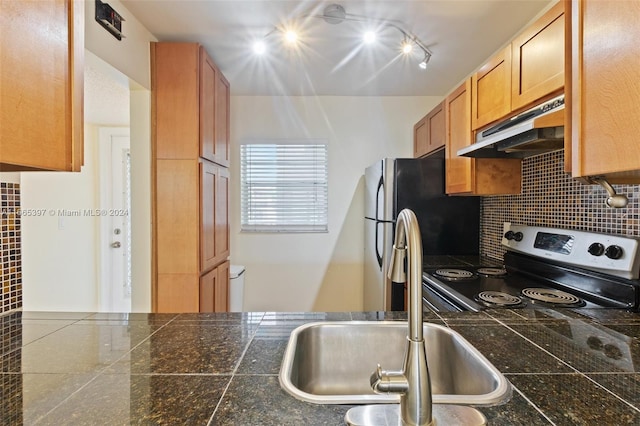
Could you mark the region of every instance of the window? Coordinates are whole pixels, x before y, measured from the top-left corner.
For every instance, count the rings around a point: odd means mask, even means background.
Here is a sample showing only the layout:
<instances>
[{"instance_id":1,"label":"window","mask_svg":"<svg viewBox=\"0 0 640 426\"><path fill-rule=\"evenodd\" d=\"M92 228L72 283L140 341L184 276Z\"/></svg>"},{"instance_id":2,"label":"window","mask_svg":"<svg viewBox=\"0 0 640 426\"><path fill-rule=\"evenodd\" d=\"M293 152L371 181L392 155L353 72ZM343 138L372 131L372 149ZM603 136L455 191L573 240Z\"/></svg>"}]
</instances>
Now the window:
<instances>
[{"instance_id":1,"label":"window","mask_svg":"<svg viewBox=\"0 0 640 426\"><path fill-rule=\"evenodd\" d=\"M313 140L279 140L277 141L253 141L241 145L241 230L251 232L328 232L327 145L325 141Z\"/></svg>"}]
</instances>

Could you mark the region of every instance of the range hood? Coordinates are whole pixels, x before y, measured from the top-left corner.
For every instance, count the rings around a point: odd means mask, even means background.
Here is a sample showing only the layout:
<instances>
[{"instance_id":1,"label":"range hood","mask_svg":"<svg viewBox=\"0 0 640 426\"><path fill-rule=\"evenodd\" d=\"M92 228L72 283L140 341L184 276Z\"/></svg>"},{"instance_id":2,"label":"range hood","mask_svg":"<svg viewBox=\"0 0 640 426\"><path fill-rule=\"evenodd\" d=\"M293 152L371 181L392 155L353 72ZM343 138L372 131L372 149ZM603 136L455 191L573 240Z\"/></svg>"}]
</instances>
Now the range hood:
<instances>
[{"instance_id":1,"label":"range hood","mask_svg":"<svg viewBox=\"0 0 640 426\"><path fill-rule=\"evenodd\" d=\"M564 149L564 94L486 129L476 132L476 142L465 148L458 150L457 155L462 156L480 158L523 158L551 151Z\"/></svg>"}]
</instances>

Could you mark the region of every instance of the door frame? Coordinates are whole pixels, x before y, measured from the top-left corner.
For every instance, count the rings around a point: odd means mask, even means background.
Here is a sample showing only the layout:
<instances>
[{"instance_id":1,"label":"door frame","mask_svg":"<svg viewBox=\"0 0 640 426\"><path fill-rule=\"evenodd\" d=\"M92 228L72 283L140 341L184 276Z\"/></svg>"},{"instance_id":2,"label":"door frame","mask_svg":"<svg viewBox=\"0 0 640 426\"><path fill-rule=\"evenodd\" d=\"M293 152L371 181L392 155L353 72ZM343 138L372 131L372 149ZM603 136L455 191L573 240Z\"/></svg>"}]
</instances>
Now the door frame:
<instances>
[{"instance_id":1,"label":"door frame","mask_svg":"<svg viewBox=\"0 0 640 426\"><path fill-rule=\"evenodd\" d=\"M111 297L112 274L111 263L111 249L112 235L110 219L108 215L98 217L98 305L101 312L112 312ZM103 167L104 164L111 164L112 160L111 141L112 137L130 137L130 128L126 127L99 127L98 148L98 172L99 176L98 187L98 207L99 211L107 211L110 207L109 202L111 198L110 190L111 186L106 183L112 180L112 170L108 167ZM129 218L131 221L131 212L129 212Z\"/></svg>"}]
</instances>

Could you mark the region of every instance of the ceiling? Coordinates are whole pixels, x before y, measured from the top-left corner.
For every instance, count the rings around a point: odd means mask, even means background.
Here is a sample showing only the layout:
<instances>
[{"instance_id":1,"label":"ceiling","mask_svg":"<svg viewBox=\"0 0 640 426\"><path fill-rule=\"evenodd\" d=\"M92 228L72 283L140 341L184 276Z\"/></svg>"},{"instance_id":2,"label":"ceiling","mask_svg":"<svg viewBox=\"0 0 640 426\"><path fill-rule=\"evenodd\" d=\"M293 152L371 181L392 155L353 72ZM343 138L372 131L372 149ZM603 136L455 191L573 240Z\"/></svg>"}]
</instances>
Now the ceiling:
<instances>
[{"instance_id":1,"label":"ceiling","mask_svg":"<svg viewBox=\"0 0 640 426\"><path fill-rule=\"evenodd\" d=\"M551 0L491 0L359 1L343 0L338 3L350 14L391 21L416 36L434 53L425 71L418 68L416 58L409 60L398 52L402 34L391 27L381 31L376 46L363 46L360 40L363 23L346 21L335 25L316 18L299 18L308 13L322 14L325 7L337 2L300 1L200 0L122 0L123 5L160 41L190 41L202 43L231 84L232 95L329 95L372 96L445 95L510 39L533 18L549 5ZM281 46L277 32L267 38L271 48L268 55L258 56L252 52L252 41L263 37L276 27L292 23L302 28L299 48L294 50ZM122 27L126 36L126 21Z\"/></svg>"}]
</instances>

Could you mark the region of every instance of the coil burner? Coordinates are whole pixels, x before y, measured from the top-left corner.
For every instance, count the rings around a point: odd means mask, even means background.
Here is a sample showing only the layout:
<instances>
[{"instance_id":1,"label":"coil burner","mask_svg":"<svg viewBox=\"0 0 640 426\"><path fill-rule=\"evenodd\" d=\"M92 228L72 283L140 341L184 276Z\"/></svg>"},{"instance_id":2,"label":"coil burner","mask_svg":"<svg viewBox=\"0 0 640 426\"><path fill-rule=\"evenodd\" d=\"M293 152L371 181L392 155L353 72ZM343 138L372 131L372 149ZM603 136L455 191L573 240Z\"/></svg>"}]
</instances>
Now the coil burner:
<instances>
[{"instance_id":1,"label":"coil burner","mask_svg":"<svg viewBox=\"0 0 640 426\"><path fill-rule=\"evenodd\" d=\"M483 291L476 296L477 300L486 304L490 306L513 306L522 304L522 299L516 296L511 295L506 293L494 291Z\"/></svg>"},{"instance_id":2,"label":"coil burner","mask_svg":"<svg viewBox=\"0 0 640 426\"><path fill-rule=\"evenodd\" d=\"M471 272L466 270L458 269L438 269L435 271L435 275L446 280L450 281L454 281L471 280L476 276Z\"/></svg>"},{"instance_id":3,"label":"coil burner","mask_svg":"<svg viewBox=\"0 0 640 426\"><path fill-rule=\"evenodd\" d=\"M507 273L506 269L502 268L498 268L486 267L485 268L481 268L477 269L477 273L484 276L491 277L500 277L506 275Z\"/></svg>"},{"instance_id":4,"label":"coil burner","mask_svg":"<svg viewBox=\"0 0 640 426\"><path fill-rule=\"evenodd\" d=\"M569 293L555 289L535 288L526 288L522 290L522 295L523 295L533 300L556 305L581 306L586 303L580 298Z\"/></svg>"}]
</instances>

